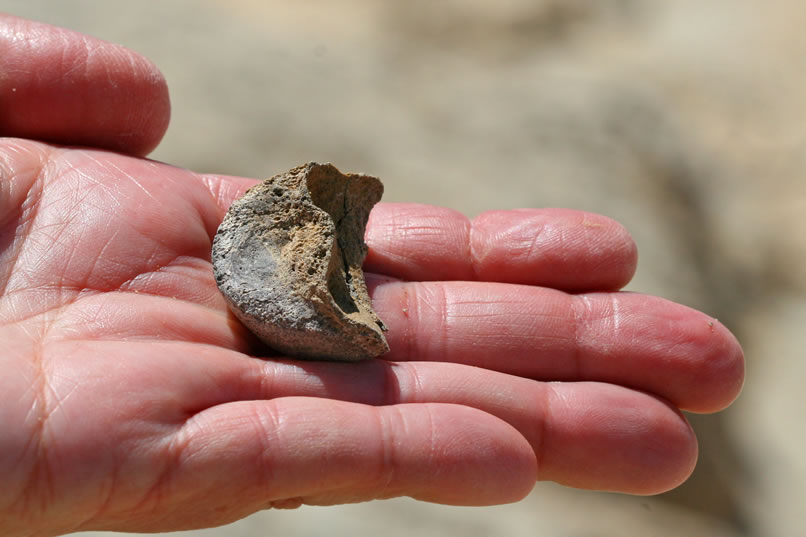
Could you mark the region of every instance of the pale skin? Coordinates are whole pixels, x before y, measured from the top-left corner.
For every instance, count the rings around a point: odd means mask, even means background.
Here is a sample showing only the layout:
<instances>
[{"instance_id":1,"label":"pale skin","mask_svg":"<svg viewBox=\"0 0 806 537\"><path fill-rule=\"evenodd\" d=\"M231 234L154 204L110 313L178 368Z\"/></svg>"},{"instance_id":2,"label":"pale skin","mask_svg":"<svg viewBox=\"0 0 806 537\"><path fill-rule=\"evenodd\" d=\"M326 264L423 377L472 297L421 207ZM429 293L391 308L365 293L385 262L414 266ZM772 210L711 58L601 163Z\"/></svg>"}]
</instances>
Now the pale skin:
<instances>
[{"instance_id":1,"label":"pale skin","mask_svg":"<svg viewBox=\"0 0 806 537\"><path fill-rule=\"evenodd\" d=\"M376 310L387 325L391 352L381 359L355 364L292 361L269 353L230 315L215 285L210 266L210 242L229 204L256 180L202 174L143 159L159 142L168 124L169 102L164 79L150 62L124 48L50 26L0 14L0 384L0 535L53 535L79 530L164 531L225 524L263 508L334 504L400 496L450 504L485 505L519 500L541 479L581 488L653 495L677 486L692 472L697 456L696 438L680 410L708 413L724 409L738 396L745 372L741 348L727 329L707 315L656 297L617 291L631 279L637 258L634 242L620 224L601 216L576 211L528 209L484 213L472 221L452 210L417 204L378 204L366 230L370 252L365 265Z\"/></svg>"}]
</instances>

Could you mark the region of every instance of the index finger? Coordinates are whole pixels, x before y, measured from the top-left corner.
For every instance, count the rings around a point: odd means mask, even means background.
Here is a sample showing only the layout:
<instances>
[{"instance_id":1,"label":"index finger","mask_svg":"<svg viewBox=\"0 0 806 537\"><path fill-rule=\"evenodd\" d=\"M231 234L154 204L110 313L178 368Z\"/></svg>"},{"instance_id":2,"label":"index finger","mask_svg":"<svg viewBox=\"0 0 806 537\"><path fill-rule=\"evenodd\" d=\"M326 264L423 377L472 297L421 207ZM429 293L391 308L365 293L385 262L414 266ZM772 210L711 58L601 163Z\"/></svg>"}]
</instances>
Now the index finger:
<instances>
[{"instance_id":1,"label":"index finger","mask_svg":"<svg viewBox=\"0 0 806 537\"><path fill-rule=\"evenodd\" d=\"M366 271L412 281L436 281L443 280L484 281L543 286L571 292L617 290L629 282L637 267L637 248L630 235L621 224L605 216L568 209L521 209L485 212L472 220L455 210L423 204L381 202L372 209L366 228L366 239L369 249L364 265ZM253 179L216 175L202 175L202 179L215 198L222 218L232 202L258 181Z\"/></svg>"},{"instance_id":2,"label":"index finger","mask_svg":"<svg viewBox=\"0 0 806 537\"><path fill-rule=\"evenodd\" d=\"M574 292L597 290L616 290L627 284L634 273L637 261L637 249L628 232L617 222L601 215L569 209L522 209L486 212L471 220L460 213L446 208L411 203L388 203L377 205L372 211L367 227L368 255L365 264L365 270L408 280L422 281L449 280L483 281L537 285Z\"/></svg>"}]
</instances>

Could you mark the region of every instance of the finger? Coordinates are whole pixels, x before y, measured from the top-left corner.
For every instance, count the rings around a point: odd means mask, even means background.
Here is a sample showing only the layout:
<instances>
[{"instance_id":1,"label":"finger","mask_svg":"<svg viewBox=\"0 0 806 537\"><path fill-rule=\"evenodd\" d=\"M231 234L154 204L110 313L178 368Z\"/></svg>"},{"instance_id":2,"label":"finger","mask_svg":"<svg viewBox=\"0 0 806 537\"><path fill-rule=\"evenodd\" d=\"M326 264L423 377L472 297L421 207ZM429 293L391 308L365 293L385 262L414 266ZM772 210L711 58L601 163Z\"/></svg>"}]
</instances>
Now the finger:
<instances>
[{"instance_id":1,"label":"finger","mask_svg":"<svg viewBox=\"0 0 806 537\"><path fill-rule=\"evenodd\" d=\"M694 310L659 298L630 293L603 293L573 295L538 287L467 282L437 282L425 283L385 282L374 285L370 279L374 308L389 328L387 339L392 351L383 358L396 361L441 361L467 364L541 380L600 381L624 385L665 397L677 407L697 412L712 412L723 408L735 399L741 388L744 375L744 363L741 348L730 332L716 320Z\"/></svg>"},{"instance_id":2,"label":"finger","mask_svg":"<svg viewBox=\"0 0 806 537\"><path fill-rule=\"evenodd\" d=\"M366 270L408 280L480 280L545 286L571 291L618 289L630 281L635 269L637 256L634 242L621 225L603 216L565 209L528 209L486 212L471 221L454 210L424 205L395 203L380 204L372 211L367 228L369 251L365 265Z\"/></svg>"},{"instance_id":3,"label":"finger","mask_svg":"<svg viewBox=\"0 0 806 537\"><path fill-rule=\"evenodd\" d=\"M571 291L598 290L616 290L627 284L635 272L637 261L637 249L630 235L622 225L606 217L591 213L562 209L523 209L511 211L494 211L483 213L473 220L470 241L472 262L479 280L541 285Z\"/></svg>"},{"instance_id":4,"label":"finger","mask_svg":"<svg viewBox=\"0 0 806 537\"><path fill-rule=\"evenodd\" d=\"M529 442L537 457L539 478L579 488L616 491L637 494L654 494L676 487L690 475L697 459L697 442L689 424L674 408L650 395L609 384L588 382L570 383L544 383L457 364L433 363L390 363L364 363L358 368L343 364L314 364L295 367L296 371L290 375L285 374L289 365L266 365L272 379L271 392L275 398L285 392L358 401L370 404L429 403L449 403L472 407L494 415L515 427Z\"/></svg>"},{"instance_id":5,"label":"finger","mask_svg":"<svg viewBox=\"0 0 806 537\"><path fill-rule=\"evenodd\" d=\"M137 155L146 155L157 145L168 126L170 107L167 87L161 73L145 58L125 48L61 28L0 14L0 135L37 139L51 142L99 147Z\"/></svg>"},{"instance_id":6,"label":"finger","mask_svg":"<svg viewBox=\"0 0 806 537\"><path fill-rule=\"evenodd\" d=\"M484 213L471 222L464 215L450 209L420 204L380 203L373 208L367 225L366 238L369 250L364 266L365 270L408 280L476 280L539 285L571 291L618 289L628 283L634 273L637 260L637 250L628 232L617 222L596 214L560 209L527 209ZM256 182L252 179L207 174L204 179L219 204L222 218L231 203Z\"/></svg>"},{"instance_id":7,"label":"finger","mask_svg":"<svg viewBox=\"0 0 806 537\"><path fill-rule=\"evenodd\" d=\"M614 385L593 382L545 383L459 364L416 362L391 363L379 360L351 364L320 362L240 360L231 356L200 361L196 386L187 382L175 388L186 395L181 400L196 398L199 405L213 407L235 400L266 400L296 396L317 397L391 408L401 404L443 403L470 407L495 416L513 426L529 443L537 458L539 478L581 488L618 491L639 494L659 493L677 486L690 475L697 458L697 441L684 417L670 405L650 395Z\"/></svg>"},{"instance_id":8,"label":"finger","mask_svg":"<svg viewBox=\"0 0 806 537\"><path fill-rule=\"evenodd\" d=\"M290 361L262 361L199 344L183 351L175 344L100 342L101 354L74 353L87 343L62 341L60 350L81 357L83 376L69 364L62 365L53 393L80 397L82 392L113 397L123 389L127 395L115 413L98 418L120 423L120 419L149 422L155 434L179 426L164 443L163 458L172 462L174 471L157 483L183 494L199 493L203 511L224 507L208 503L226 497L238 498L230 508L254 509L288 502L333 503L399 495L446 503L479 504L512 501L529 491L535 476L578 487L645 494L665 491L687 478L696 458L696 442L687 423L673 408L651 396L621 387L598 383L544 383L458 364L436 363L388 363L377 360L351 364ZM69 436L80 435L85 422L70 420ZM153 498L164 498L163 491L152 490ZM333 400L357 403L342 406ZM127 399L136 403L125 409Z\"/></svg>"},{"instance_id":9,"label":"finger","mask_svg":"<svg viewBox=\"0 0 806 537\"><path fill-rule=\"evenodd\" d=\"M399 405L381 408L322 399L293 397L266 401L245 401L216 406L194 416L171 440L168 458L176 464L165 492L171 491L177 504L162 503L170 529L221 524L266 507L292 507L302 504L331 504L400 496L448 504L479 505L516 501L526 495L535 483L535 456L525 439L512 427L487 413L455 405Z\"/></svg>"}]
</instances>

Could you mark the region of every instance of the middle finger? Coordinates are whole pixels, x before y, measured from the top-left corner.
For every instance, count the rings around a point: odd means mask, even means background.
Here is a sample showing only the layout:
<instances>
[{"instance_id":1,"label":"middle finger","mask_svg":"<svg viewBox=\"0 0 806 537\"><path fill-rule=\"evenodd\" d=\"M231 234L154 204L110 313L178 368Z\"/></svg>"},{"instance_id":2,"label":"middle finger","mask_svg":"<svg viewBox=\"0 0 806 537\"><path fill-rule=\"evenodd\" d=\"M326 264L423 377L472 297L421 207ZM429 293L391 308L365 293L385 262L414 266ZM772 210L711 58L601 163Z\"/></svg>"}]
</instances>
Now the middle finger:
<instances>
[{"instance_id":1,"label":"middle finger","mask_svg":"<svg viewBox=\"0 0 806 537\"><path fill-rule=\"evenodd\" d=\"M389 328L387 337L391 350L384 358L395 361L437 361L467 364L539 380L592 381L609 382L651 392L666 398L680 408L697 412L711 412L727 406L738 394L743 380L743 359L740 347L730 332L716 320L690 308L655 297L631 293L596 293L573 295L542 287L476 282L419 282L381 281L369 278L374 308Z\"/></svg>"}]
</instances>

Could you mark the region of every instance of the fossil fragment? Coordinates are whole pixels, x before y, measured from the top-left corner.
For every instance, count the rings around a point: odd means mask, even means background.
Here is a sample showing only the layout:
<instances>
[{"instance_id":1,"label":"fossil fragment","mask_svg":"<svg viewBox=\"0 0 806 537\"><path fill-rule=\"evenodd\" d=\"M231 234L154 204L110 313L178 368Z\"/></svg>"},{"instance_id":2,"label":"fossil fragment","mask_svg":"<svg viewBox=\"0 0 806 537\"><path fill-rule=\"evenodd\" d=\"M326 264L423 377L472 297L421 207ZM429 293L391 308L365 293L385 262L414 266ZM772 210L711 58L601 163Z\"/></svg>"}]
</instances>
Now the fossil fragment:
<instances>
[{"instance_id":1,"label":"fossil fragment","mask_svg":"<svg viewBox=\"0 0 806 537\"><path fill-rule=\"evenodd\" d=\"M383 186L377 178L355 174L342 174L331 164L308 163L266 180L247 191L243 197L233 203L217 232L213 242L212 261L216 282L234 314L258 337L275 350L297 357L354 361L375 357L389 351L383 332L387 329L372 309L361 267L367 252L363 237L370 209L382 196Z\"/></svg>"}]
</instances>

